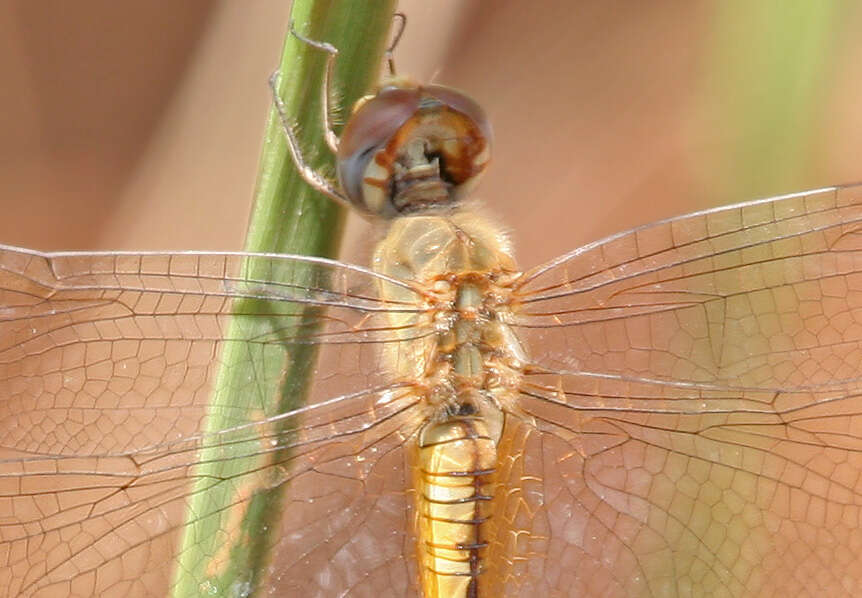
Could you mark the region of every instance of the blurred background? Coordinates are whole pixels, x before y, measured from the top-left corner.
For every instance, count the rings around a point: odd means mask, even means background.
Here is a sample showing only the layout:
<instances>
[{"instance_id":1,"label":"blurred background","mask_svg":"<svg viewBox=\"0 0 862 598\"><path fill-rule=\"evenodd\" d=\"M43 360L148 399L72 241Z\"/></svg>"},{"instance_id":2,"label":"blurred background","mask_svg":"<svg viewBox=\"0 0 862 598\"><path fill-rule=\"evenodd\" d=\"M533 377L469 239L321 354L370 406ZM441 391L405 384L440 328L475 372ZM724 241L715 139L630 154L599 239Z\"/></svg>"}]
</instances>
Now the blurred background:
<instances>
[{"instance_id":1,"label":"blurred background","mask_svg":"<svg viewBox=\"0 0 862 598\"><path fill-rule=\"evenodd\" d=\"M522 265L529 266L604 235L669 216L731 202L862 179L862 4L727 0L720 2L657 1L635 5L621 0L545 0L540 3L492 0L404 0L400 6L410 21L396 56L399 72L463 88L485 106L496 130L494 161L477 193L512 227ZM43 249L240 249L245 232L270 96L267 80L277 61L290 9L288 0L229 1L203 0L128 2L109 0L0 0L0 243ZM362 230L362 220L351 216L351 230Z\"/></svg>"}]
</instances>

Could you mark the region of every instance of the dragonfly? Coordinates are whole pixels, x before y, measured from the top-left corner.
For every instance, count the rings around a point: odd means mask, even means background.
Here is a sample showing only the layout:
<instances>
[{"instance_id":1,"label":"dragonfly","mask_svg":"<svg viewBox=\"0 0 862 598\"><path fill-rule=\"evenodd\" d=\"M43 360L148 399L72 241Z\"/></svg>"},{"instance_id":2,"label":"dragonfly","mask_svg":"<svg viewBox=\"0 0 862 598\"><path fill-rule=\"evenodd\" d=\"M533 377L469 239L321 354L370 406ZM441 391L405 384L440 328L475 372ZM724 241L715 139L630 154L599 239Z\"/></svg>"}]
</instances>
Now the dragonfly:
<instances>
[{"instance_id":1,"label":"dragonfly","mask_svg":"<svg viewBox=\"0 0 862 598\"><path fill-rule=\"evenodd\" d=\"M284 487L284 516L267 583L271 595L302 596L855 596L862 592L862 184L831 187L696 212L607 237L530 269L517 266L508 239L468 194L487 164L491 133L479 106L458 91L399 80L386 83L357 110L338 141L340 184L304 170L315 187L388 219L389 229L368 266L297 255L190 252L43 252L0 246L0 585L3 596L161 596L179 581L173 570L185 552L202 544L214 580L224 565L233 516L242 516L266 490ZM206 413L223 398L219 368L240 363L249 374L229 392L257 393L256 359L284 360L313 346L321 350L309 404L274 414L253 406L217 431L205 429ZM213 543L194 536L190 505L212 492L229 492L233 500ZM201 594L248 593L193 578ZM229 473L212 477L200 467L221 460ZM240 457L258 459L252 469L230 470ZM303 157L293 139L294 160L303 171ZM263 325L248 335L242 323ZM313 316L295 315L311 305Z\"/></svg>"}]
</instances>

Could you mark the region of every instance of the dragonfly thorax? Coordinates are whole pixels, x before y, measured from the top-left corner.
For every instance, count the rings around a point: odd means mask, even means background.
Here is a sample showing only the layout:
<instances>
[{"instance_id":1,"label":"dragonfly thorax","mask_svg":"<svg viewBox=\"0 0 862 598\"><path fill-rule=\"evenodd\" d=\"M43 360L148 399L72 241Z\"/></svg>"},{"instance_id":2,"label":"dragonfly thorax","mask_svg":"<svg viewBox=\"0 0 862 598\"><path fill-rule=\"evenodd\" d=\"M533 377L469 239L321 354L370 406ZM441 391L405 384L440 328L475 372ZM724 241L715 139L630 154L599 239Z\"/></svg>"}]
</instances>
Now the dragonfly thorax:
<instances>
[{"instance_id":1,"label":"dragonfly thorax","mask_svg":"<svg viewBox=\"0 0 862 598\"><path fill-rule=\"evenodd\" d=\"M372 265L377 272L395 278L416 281L426 299L427 305L421 316L414 313L393 311L388 317L392 329L410 331L422 326L433 332L425 335L405 334L402 341L387 344L384 350L386 363L395 378L419 381L420 392L425 398L428 420L442 421L449 417L468 413L490 418L510 403L526 359L523 349L509 326L509 303L497 300L509 292L507 285L517 270L507 238L497 226L467 210L459 209L444 214L407 216L393 220L386 235L376 248ZM392 287L380 290L389 301L406 302L413 290Z\"/></svg>"}]
</instances>

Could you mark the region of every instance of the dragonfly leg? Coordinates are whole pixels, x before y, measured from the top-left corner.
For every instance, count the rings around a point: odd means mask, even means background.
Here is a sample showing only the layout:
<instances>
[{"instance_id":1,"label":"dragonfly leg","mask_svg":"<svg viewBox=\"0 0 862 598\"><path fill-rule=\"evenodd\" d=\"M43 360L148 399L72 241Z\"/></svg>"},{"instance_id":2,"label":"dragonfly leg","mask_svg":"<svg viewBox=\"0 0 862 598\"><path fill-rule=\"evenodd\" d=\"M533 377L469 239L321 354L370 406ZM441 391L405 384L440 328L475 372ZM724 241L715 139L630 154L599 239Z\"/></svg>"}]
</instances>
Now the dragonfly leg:
<instances>
[{"instance_id":1,"label":"dragonfly leg","mask_svg":"<svg viewBox=\"0 0 862 598\"><path fill-rule=\"evenodd\" d=\"M342 194L338 185L311 167L305 159L294 129L287 116L283 101L278 91L281 73L277 70L270 78L270 86L272 90L274 102L286 137L286 142L292 158L300 174L309 185L329 197L346 205L350 205L348 198ZM333 129L331 102L333 96L332 85L335 61L339 53L338 49L330 43L311 39L299 33L291 21L289 28L290 34L303 43L309 46L327 53L327 60L321 101L325 141L332 152L337 153L340 140ZM388 66L391 76L395 76L393 52L400 40L406 26L406 16L401 13L395 13L394 17L400 20L400 27L386 51Z\"/></svg>"},{"instance_id":2,"label":"dragonfly leg","mask_svg":"<svg viewBox=\"0 0 862 598\"><path fill-rule=\"evenodd\" d=\"M289 26L290 34L300 41L309 46L327 53L327 60L321 101L325 140L328 146L333 153L337 153L339 142L339 138L334 132L332 124L331 101L333 93L332 84L335 61L338 55L338 49L329 43L310 39L297 32L292 21Z\"/></svg>"},{"instance_id":3,"label":"dragonfly leg","mask_svg":"<svg viewBox=\"0 0 862 598\"><path fill-rule=\"evenodd\" d=\"M393 20L398 19L400 24L396 34L394 35L390 46L386 49L385 54L390 77L396 77L396 72L393 52L400 41L406 27L407 19L405 14L397 11L393 16Z\"/></svg>"},{"instance_id":4,"label":"dragonfly leg","mask_svg":"<svg viewBox=\"0 0 862 598\"><path fill-rule=\"evenodd\" d=\"M287 116L285 107L278 90L281 72L276 70L270 78L269 82L272 92L274 101L285 135L287 146L297 170L305 181L313 188L327 196L345 205L349 205L349 200L339 189L338 185L316 170L305 160L300 144L293 127Z\"/></svg>"}]
</instances>

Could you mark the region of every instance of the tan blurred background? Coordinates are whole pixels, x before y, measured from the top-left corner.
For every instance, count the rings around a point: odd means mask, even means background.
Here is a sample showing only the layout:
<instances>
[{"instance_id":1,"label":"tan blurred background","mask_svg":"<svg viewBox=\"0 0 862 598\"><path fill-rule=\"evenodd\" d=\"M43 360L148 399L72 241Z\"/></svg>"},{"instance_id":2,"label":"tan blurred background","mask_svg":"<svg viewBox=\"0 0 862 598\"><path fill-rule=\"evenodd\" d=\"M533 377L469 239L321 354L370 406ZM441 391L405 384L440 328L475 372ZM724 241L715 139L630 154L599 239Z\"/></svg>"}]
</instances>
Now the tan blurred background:
<instances>
[{"instance_id":1,"label":"tan blurred background","mask_svg":"<svg viewBox=\"0 0 862 598\"><path fill-rule=\"evenodd\" d=\"M862 179L862 5L857 3L717 2L650 2L545 0L539 3L491 0L402 1L410 23L396 56L400 72L466 89L489 110L496 132L495 161L478 193L513 227L524 265L531 265L600 236L663 217L722 203ZM0 242L42 249L237 249L242 246L269 97L267 78L276 63L290 9L287 0L203 0L128 2L105 0L0 0Z\"/></svg>"}]
</instances>

